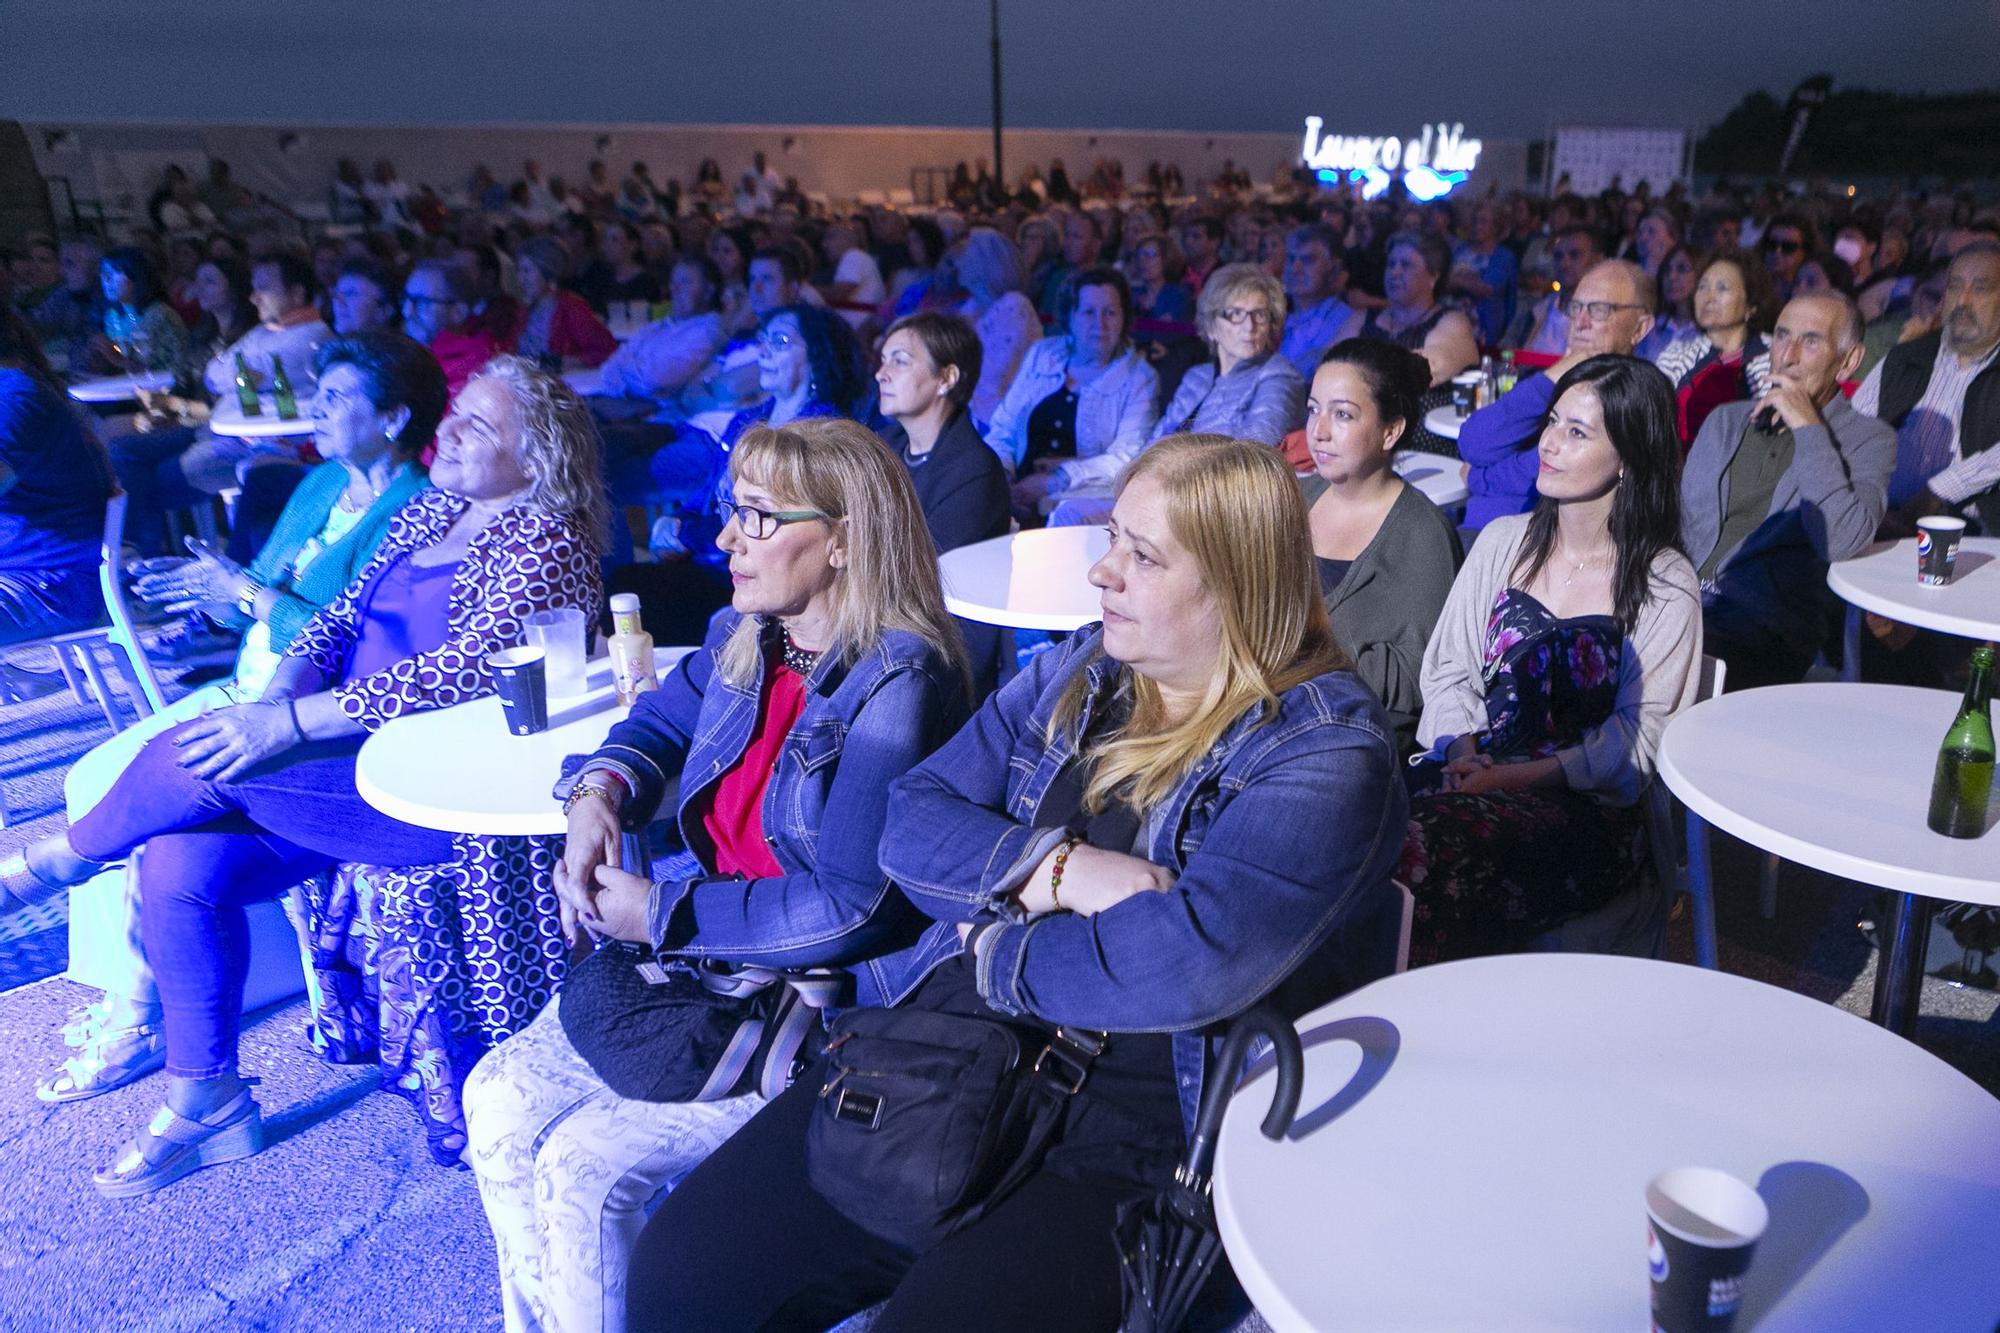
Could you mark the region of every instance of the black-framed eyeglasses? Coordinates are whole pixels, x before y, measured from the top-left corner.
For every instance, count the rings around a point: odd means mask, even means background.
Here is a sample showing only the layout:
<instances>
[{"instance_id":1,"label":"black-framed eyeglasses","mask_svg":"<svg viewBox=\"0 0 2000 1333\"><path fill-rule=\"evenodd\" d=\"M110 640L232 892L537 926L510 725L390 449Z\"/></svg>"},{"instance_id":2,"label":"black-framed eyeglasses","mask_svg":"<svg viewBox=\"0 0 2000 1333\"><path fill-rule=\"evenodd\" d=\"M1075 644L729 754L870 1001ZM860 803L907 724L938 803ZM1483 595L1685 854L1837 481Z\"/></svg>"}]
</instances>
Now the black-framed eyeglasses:
<instances>
[{"instance_id":1,"label":"black-framed eyeglasses","mask_svg":"<svg viewBox=\"0 0 2000 1333\"><path fill-rule=\"evenodd\" d=\"M746 536L754 540L770 539L783 525L814 520L830 520L830 516L815 510L769 511L718 497L715 502L715 511L725 527L733 518Z\"/></svg>"},{"instance_id":2,"label":"black-framed eyeglasses","mask_svg":"<svg viewBox=\"0 0 2000 1333\"><path fill-rule=\"evenodd\" d=\"M1765 243L1767 248L1782 253L1789 254L1799 252L1803 247L1803 241L1794 239L1768 238Z\"/></svg>"},{"instance_id":3,"label":"black-framed eyeglasses","mask_svg":"<svg viewBox=\"0 0 2000 1333\"><path fill-rule=\"evenodd\" d=\"M1275 316L1267 307L1249 308L1230 306L1218 312L1218 317L1223 321L1233 326L1241 326L1247 322L1257 326L1267 325L1273 322Z\"/></svg>"}]
</instances>

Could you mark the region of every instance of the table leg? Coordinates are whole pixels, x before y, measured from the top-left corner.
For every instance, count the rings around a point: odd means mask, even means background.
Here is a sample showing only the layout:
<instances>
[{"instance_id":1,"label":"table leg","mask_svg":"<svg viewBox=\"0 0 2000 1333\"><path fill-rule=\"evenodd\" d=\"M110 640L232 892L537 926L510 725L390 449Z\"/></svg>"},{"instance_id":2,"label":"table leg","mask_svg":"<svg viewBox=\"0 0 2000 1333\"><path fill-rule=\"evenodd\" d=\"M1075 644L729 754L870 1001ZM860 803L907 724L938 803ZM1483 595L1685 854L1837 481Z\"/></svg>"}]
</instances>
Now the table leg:
<instances>
[{"instance_id":1,"label":"table leg","mask_svg":"<svg viewBox=\"0 0 2000 1333\"><path fill-rule=\"evenodd\" d=\"M1843 656L1841 679L1847 682L1858 682L1860 678L1860 663L1862 628L1863 624L1861 609L1850 604L1846 610L1843 629Z\"/></svg>"},{"instance_id":2,"label":"table leg","mask_svg":"<svg viewBox=\"0 0 2000 1333\"><path fill-rule=\"evenodd\" d=\"M1897 1034L1909 1037L1914 1029L1919 1010L1920 994L1933 901L1920 895L1888 891L1886 918L1878 927L1879 957L1870 1019Z\"/></svg>"},{"instance_id":3,"label":"table leg","mask_svg":"<svg viewBox=\"0 0 2000 1333\"><path fill-rule=\"evenodd\" d=\"M1713 970L1719 967L1713 886L1710 857L1710 832L1708 824L1689 809L1686 814L1687 879L1693 916L1693 931L1697 965Z\"/></svg>"}]
</instances>

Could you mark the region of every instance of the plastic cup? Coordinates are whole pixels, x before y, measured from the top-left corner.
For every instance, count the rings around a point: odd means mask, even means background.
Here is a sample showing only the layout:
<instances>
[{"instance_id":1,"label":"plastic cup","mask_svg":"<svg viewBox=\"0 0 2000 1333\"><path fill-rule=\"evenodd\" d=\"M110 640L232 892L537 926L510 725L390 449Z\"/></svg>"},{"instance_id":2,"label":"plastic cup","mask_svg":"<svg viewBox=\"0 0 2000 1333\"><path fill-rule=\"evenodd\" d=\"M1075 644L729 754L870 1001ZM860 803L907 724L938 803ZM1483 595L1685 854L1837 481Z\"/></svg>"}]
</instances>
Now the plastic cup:
<instances>
[{"instance_id":1,"label":"plastic cup","mask_svg":"<svg viewBox=\"0 0 2000 1333\"><path fill-rule=\"evenodd\" d=\"M547 686L550 697L565 698L583 694L587 690L586 667L588 648L588 618L581 609L559 608L530 614L524 621L523 646L543 648L547 659Z\"/></svg>"},{"instance_id":2,"label":"plastic cup","mask_svg":"<svg viewBox=\"0 0 2000 1333\"><path fill-rule=\"evenodd\" d=\"M1928 516L1918 520L1917 544L1916 548L1919 583L1930 586L1943 586L1949 584L1954 574L1956 557L1967 524L1964 519L1952 516Z\"/></svg>"},{"instance_id":3,"label":"plastic cup","mask_svg":"<svg viewBox=\"0 0 2000 1333\"><path fill-rule=\"evenodd\" d=\"M1454 409L1457 416L1464 419L1479 407L1480 388L1484 381L1483 375L1475 371L1463 373L1454 377L1451 383Z\"/></svg>"},{"instance_id":4,"label":"plastic cup","mask_svg":"<svg viewBox=\"0 0 2000 1333\"><path fill-rule=\"evenodd\" d=\"M487 659L509 732L517 736L539 733L548 727L547 657L542 648L524 646L499 651L490 655Z\"/></svg>"},{"instance_id":5,"label":"plastic cup","mask_svg":"<svg viewBox=\"0 0 2000 1333\"><path fill-rule=\"evenodd\" d=\"M1666 1171L1647 1184L1648 1251L1654 1333L1723 1333L1731 1327L1741 1303L1743 1276L1769 1220L1768 1207L1755 1189L1736 1177L1712 1168L1692 1167Z\"/></svg>"}]
</instances>

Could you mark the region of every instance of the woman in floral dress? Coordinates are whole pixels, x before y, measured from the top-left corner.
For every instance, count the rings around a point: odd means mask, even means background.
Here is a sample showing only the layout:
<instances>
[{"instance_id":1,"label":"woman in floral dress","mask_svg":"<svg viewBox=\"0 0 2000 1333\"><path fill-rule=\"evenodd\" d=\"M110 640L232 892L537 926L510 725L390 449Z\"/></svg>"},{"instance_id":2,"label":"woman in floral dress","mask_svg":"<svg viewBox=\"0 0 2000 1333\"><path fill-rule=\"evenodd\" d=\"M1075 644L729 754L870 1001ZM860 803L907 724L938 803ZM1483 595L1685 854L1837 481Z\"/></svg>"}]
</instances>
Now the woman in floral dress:
<instances>
[{"instance_id":1,"label":"woman in floral dress","mask_svg":"<svg viewBox=\"0 0 2000 1333\"><path fill-rule=\"evenodd\" d=\"M1635 882L1646 850L1638 804L1650 780L1659 736L1671 714L1691 701L1699 677L1701 619L1697 577L1679 545L1678 454L1672 390L1658 370L1632 357L1598 356L1581 363L1560 381L1540 445L1539 500L1530 513L1494 522L1485 529L1455 583L1424 659L1419 741L1430 749L1413 766L1411 824L1397 876L1416 896L1410 958L1417 963L1520 949L1553 925L1597 908Z\"/></svg>"}]
</instances>

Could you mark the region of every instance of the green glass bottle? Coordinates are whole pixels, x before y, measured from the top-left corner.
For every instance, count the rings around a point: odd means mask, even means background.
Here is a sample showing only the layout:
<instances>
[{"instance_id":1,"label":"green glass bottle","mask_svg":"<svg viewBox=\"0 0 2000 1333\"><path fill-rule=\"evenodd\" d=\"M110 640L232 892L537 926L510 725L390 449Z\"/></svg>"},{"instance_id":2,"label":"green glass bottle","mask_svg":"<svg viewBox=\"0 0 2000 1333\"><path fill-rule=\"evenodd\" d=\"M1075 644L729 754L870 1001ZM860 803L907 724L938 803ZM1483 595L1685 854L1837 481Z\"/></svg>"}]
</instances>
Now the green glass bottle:
<instances>
[{"instance_id":1,"label":"green glass bottle","mask_svg":"<svg viewBox=\"0 0 2000 1333\"><path fill-rule=\"evenodd\" d=\"M237 352L234 357L236 370L235 383L242 415L246 417L253 417L261 415L261 408L257 389L241 352Z\"/></svg>"},{"instance_id":2,"label":"green glass bottle","mask_svg":"<svg viewBox=\"0 0 2000 1333\"><path fill-rule=\"evenodd\" d=\"M1994 648L1985 645L1973 651L1970 677L1961 707L1943 742L1937 762L1928 819L1930 829L1957 838L1979 838L1985 831L1988 803L1994 779L1996 752L1990 709Z\"/></svg>"},{"instance_id":3,"label":"green glass bottle","mask_svg":"<svg viewBox=\"0 0 2000 1333\"><path fill-rule=\"evenodd\" d=\"M273 355L272 389L278 418L287 421L297 419L298 413L294 392L280 357Z\"/></svg>"}]
</instances>

